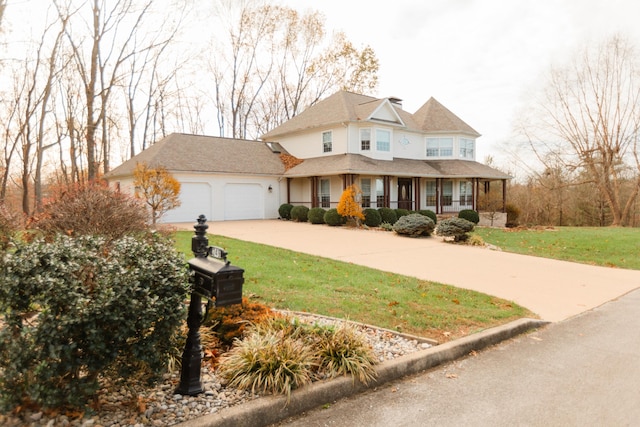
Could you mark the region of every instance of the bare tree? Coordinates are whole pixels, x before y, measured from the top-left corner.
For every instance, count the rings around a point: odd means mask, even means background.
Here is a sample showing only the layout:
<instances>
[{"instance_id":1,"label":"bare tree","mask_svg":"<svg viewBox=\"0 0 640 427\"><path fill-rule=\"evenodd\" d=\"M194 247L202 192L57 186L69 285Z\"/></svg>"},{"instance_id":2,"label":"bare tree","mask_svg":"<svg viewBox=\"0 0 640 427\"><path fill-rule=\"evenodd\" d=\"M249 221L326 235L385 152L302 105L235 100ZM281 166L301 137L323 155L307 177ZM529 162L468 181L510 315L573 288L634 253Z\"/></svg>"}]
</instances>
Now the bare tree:
<instances>
[{"instance_id":1,"label":"bare tree","mask_svg":"<svg viewBox=\"0 0 640 427\"><path fill-rule=\"evenodd\" d=\"M543 162L550 158L568 171L585 170L583 176L593 183L610 209L613 225L628 225L640 190L640 153L638 145L640 125L640 57L635 47L627 40L619 36L615 36L593 49L586 48L569 66L553 70L543 97L532 110L535 114L522 129L534 151Z\"/></svg>"},{"instance_id":2,"label":"bare tree","mask_svg":"<svg viewBox=\"0 0 640 427\"><path fill-rule=\"evenodd\" d=\"M324 16L317 12L300 13L290 8L253 2L227 4L225 11L227 15L225 39L218 42L230 49L217 52L212 69L217 114L220 135L239 137L258 136L289 119L333 92L343 89L361 93L374 90L377 84L378 61L373 50L368 46L361 49L356 49L343 33L337 33L328 40L324 27L325 23Z\"/></svg>"}]
</instances>

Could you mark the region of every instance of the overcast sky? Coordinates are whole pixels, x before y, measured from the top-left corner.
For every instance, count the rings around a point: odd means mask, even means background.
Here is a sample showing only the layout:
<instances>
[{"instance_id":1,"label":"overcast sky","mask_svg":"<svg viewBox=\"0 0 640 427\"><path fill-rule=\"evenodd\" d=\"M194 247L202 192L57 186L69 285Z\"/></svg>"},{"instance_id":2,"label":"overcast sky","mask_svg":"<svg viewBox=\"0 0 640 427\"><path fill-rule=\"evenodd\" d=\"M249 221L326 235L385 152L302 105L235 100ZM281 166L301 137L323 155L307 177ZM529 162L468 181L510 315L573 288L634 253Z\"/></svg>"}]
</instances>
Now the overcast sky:
<instances>
[{"instance_id":1,"label":"overcast sky","mask_svg":"<svg viewBox=\"0 0 640 427\"><path fill-rule=\"evenodd\" d=\"M552 64L572 55L589 41L599 41L616 32L628 35L635 43L640 45L640 1L635 0L282 0L284 4L303 10L311 8L325 13L329 29L343 30L356 46L371 45L380 60L379 92L371 95L383 97L394 96L404 99L404 109L412 113L432 96L483 135L478 141L478 160L483 161L486 155L497 155L495 144L508 139L513 116L524 100L526 92L541 81L541 75L547 72Z\"/></svg>"}]
</instances>

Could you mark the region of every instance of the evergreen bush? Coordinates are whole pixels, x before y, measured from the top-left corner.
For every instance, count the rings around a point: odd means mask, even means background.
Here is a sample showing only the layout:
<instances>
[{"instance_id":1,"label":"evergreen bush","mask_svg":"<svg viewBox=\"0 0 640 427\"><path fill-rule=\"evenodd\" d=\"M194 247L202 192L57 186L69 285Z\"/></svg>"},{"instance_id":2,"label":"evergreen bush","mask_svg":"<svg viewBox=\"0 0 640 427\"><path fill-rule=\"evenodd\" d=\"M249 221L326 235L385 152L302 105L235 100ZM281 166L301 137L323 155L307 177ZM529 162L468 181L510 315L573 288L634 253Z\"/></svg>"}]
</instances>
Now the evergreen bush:
<instances>
[{"instance_id":1,"label":"evergreen bush","mask_svg":"<svg viewBox=\"0 0 640 427\"><path fill-rule=\"evenodd\" d=\"M457 218L449 218L444 220L439 223L436 231L437 235L444 237L454 237L454 241L457 242L466 241L469 237L468 233L474 229L475 225L474 223L462 218Z\"/></svg>"},{"instance_id":2,"label":"evergreen bush","mask_svg":"<svg viewBox=\"0 0 640 427\"><path fill-rule=\"evenodd\" d=\"M434 231L435 225L431 219L421 214L410 214L401 217L393 226L393 230L398 234L405 235L411 237L429 236Z\"/></svg>"},{"instance_id":3,"label":"evergreen bush","mask_svg":"<svg viewBox=\"0 0 640 427\"><path fill-rule=\"evenodd\" d=\"M478 212L468 209L464 209L459 212L458 217L458 218L462 218L474 223L474 224L478 224L480 219L479 216Z\"/></svg>"},{"instance_id":4,"label":"evergreen bush","mask_svg":"<svg viewBox=\"0 0 640 427\"><path fill-rule=\"evenodd\" d=\"M0 260L0 311L5 317L5 325L0 332L0 404L5 409L13 408L25 399L45 407L82 406L99 390L98 378L125 383L133 376L153 381L165 371L169 353L175 348L177 330L185 316L184 299L189 289L188 270L183 255L178 253L171 242L154 233L143 238L123 237L107 245L104 238L85 236L77 238L59 235L50 244L39 238L30 243L18 243L15 252L5 254Z\"/></svg>"},{"instance_id":5,"label":"evergreen bush","mask_svg":"<svg viewBox=\"0 0 640 427\"><path fill-rule=\"evenodd\" d=\"M345 224L346 220L346 218L345 218L338 213L336 208L332 208L328 210L327 211L324 216L324 221L327 225L332 226L339 226Z\"/></svg>"},{"instance_id":6,"label":"evergreen bush","mask_svg":"<svg viewBox=\"0 0 640 427\"><path fill-rule=\"evenodd\" d=\"M305 206L299 205L301 206L294 206L291 210L290 217L291 215L291 220L298 222L307 222L308 218L309 208Z\"/></svg>"},{"instance_id":7,"label":"evergreen bush","mask_svg":"<svg viewBox=\"0 0 640 427\"><path fill-rule=\"evenodd\" d=\"M308 221L313 224L324 224L324 216L326 212L326 210L320 207L314 207L316 208L311 208L308 213Z\"/></svg>"},{"instance_id":8,"label":"evergreen bush","mask_svg":"<svg viewBox=\"0 0 640 427\"><path fill-rule=\"evenodd\" d=\"M371 208L366 208L363 212L365 216L365 224L370 227L378 227L382 223L382 219L378 210Z\"/></svg>"},{"instance_id":9,"label":"evergreen bush","mask_svg":"<svg viewBox=\"0 0 640 427\"><path fill-rule=\"evenodd\" d=\"M437 217L436 213L431 210L419 210L418 213L425 216L429 217L435 223L433 224L437 224Z\"/></svg>"},{"instance_id":10,"label":"evergreen bush","mask_svg":"<svg viewBox=\"0 0 640 427\"><path fill-rule=\"evenodd\" d=\"M400 209L395 209L396 216L398 220L402 217L410 214L410 211L406 209L398 208Z\"/></svg>"},{"instance_id":11,"label":"evergreen bush","mask_svg":"<svg viewBox=\"0 0 640 427\"><path fill-rule=\"evenodd\" d=\"M280 218L284 220L290 220L291 218L291 210L293 209L293 205L285 203L280 206L278 210Z\"/></svg>"},{"instance_id":12,"label":"evergreen bush","mask_svg":"<svg viewBox=\"0 0 640 427\"><path fill-rule=\"evenodd\" d=\"M382 220L383 223L388 223L392 225L398 220L396 212L393 209L384 207L383 208L379 208L378 211L380 213Z\"/></svg>"}]
</instances>

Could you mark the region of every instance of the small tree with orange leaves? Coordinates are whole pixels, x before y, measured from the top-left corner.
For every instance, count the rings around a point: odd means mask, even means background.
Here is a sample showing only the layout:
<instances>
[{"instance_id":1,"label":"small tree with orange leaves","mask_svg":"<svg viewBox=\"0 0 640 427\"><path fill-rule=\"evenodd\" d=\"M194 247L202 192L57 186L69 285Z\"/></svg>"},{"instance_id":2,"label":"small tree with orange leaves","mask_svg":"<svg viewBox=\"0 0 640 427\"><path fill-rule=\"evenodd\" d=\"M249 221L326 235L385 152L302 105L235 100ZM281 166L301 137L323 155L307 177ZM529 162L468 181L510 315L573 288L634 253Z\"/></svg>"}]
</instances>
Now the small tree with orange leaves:
<instances>
[{"instance_id":1,"label":"small tree with orange leaves","mask_svg":"<svg viewBox=\"0 0 640 427\"><path fill-rule=\"evenodd\" d=\"M138 163L134 171L134 179L135 193L136 197L142 200L148 205L151 210L152 222L153 226L161 218L163 214L169 210L180 206L179 196L181 185L164 167L151 168L147 165L143 163Z\"/></svg>"},{"instance_id":2,"label":"small tree with orange leaves","mask_svg":"<svg viewBox=\"0 0 640 427\"><path fill-rule=\"evenodd\" d=\"M355 223L356 227L360 225L360 221L365 219L365 217L361 206L359 202L362 192L354 183L345 189L342 194L339 202L337 206L337 212L344 217L348 219L348 221Z\"/></svg>"}]
</instances>

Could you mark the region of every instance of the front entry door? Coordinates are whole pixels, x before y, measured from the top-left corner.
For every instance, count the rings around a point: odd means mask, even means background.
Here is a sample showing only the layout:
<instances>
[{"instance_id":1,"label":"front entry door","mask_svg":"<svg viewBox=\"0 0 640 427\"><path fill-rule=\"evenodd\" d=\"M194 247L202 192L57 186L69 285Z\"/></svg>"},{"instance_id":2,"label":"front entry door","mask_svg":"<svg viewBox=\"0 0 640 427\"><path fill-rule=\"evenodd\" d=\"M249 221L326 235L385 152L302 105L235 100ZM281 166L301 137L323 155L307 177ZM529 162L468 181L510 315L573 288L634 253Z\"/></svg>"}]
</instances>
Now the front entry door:
<instances>
[{"instance_id":1,"label":"front entry door","mask_svg":"<svg viewBox=\"0 0 640 427\"><path fill-rule=\"evenodd\" d=\"M412 178L398 178L398 208L403 209L412 210Z\"/></svg>"}]
</instances>

